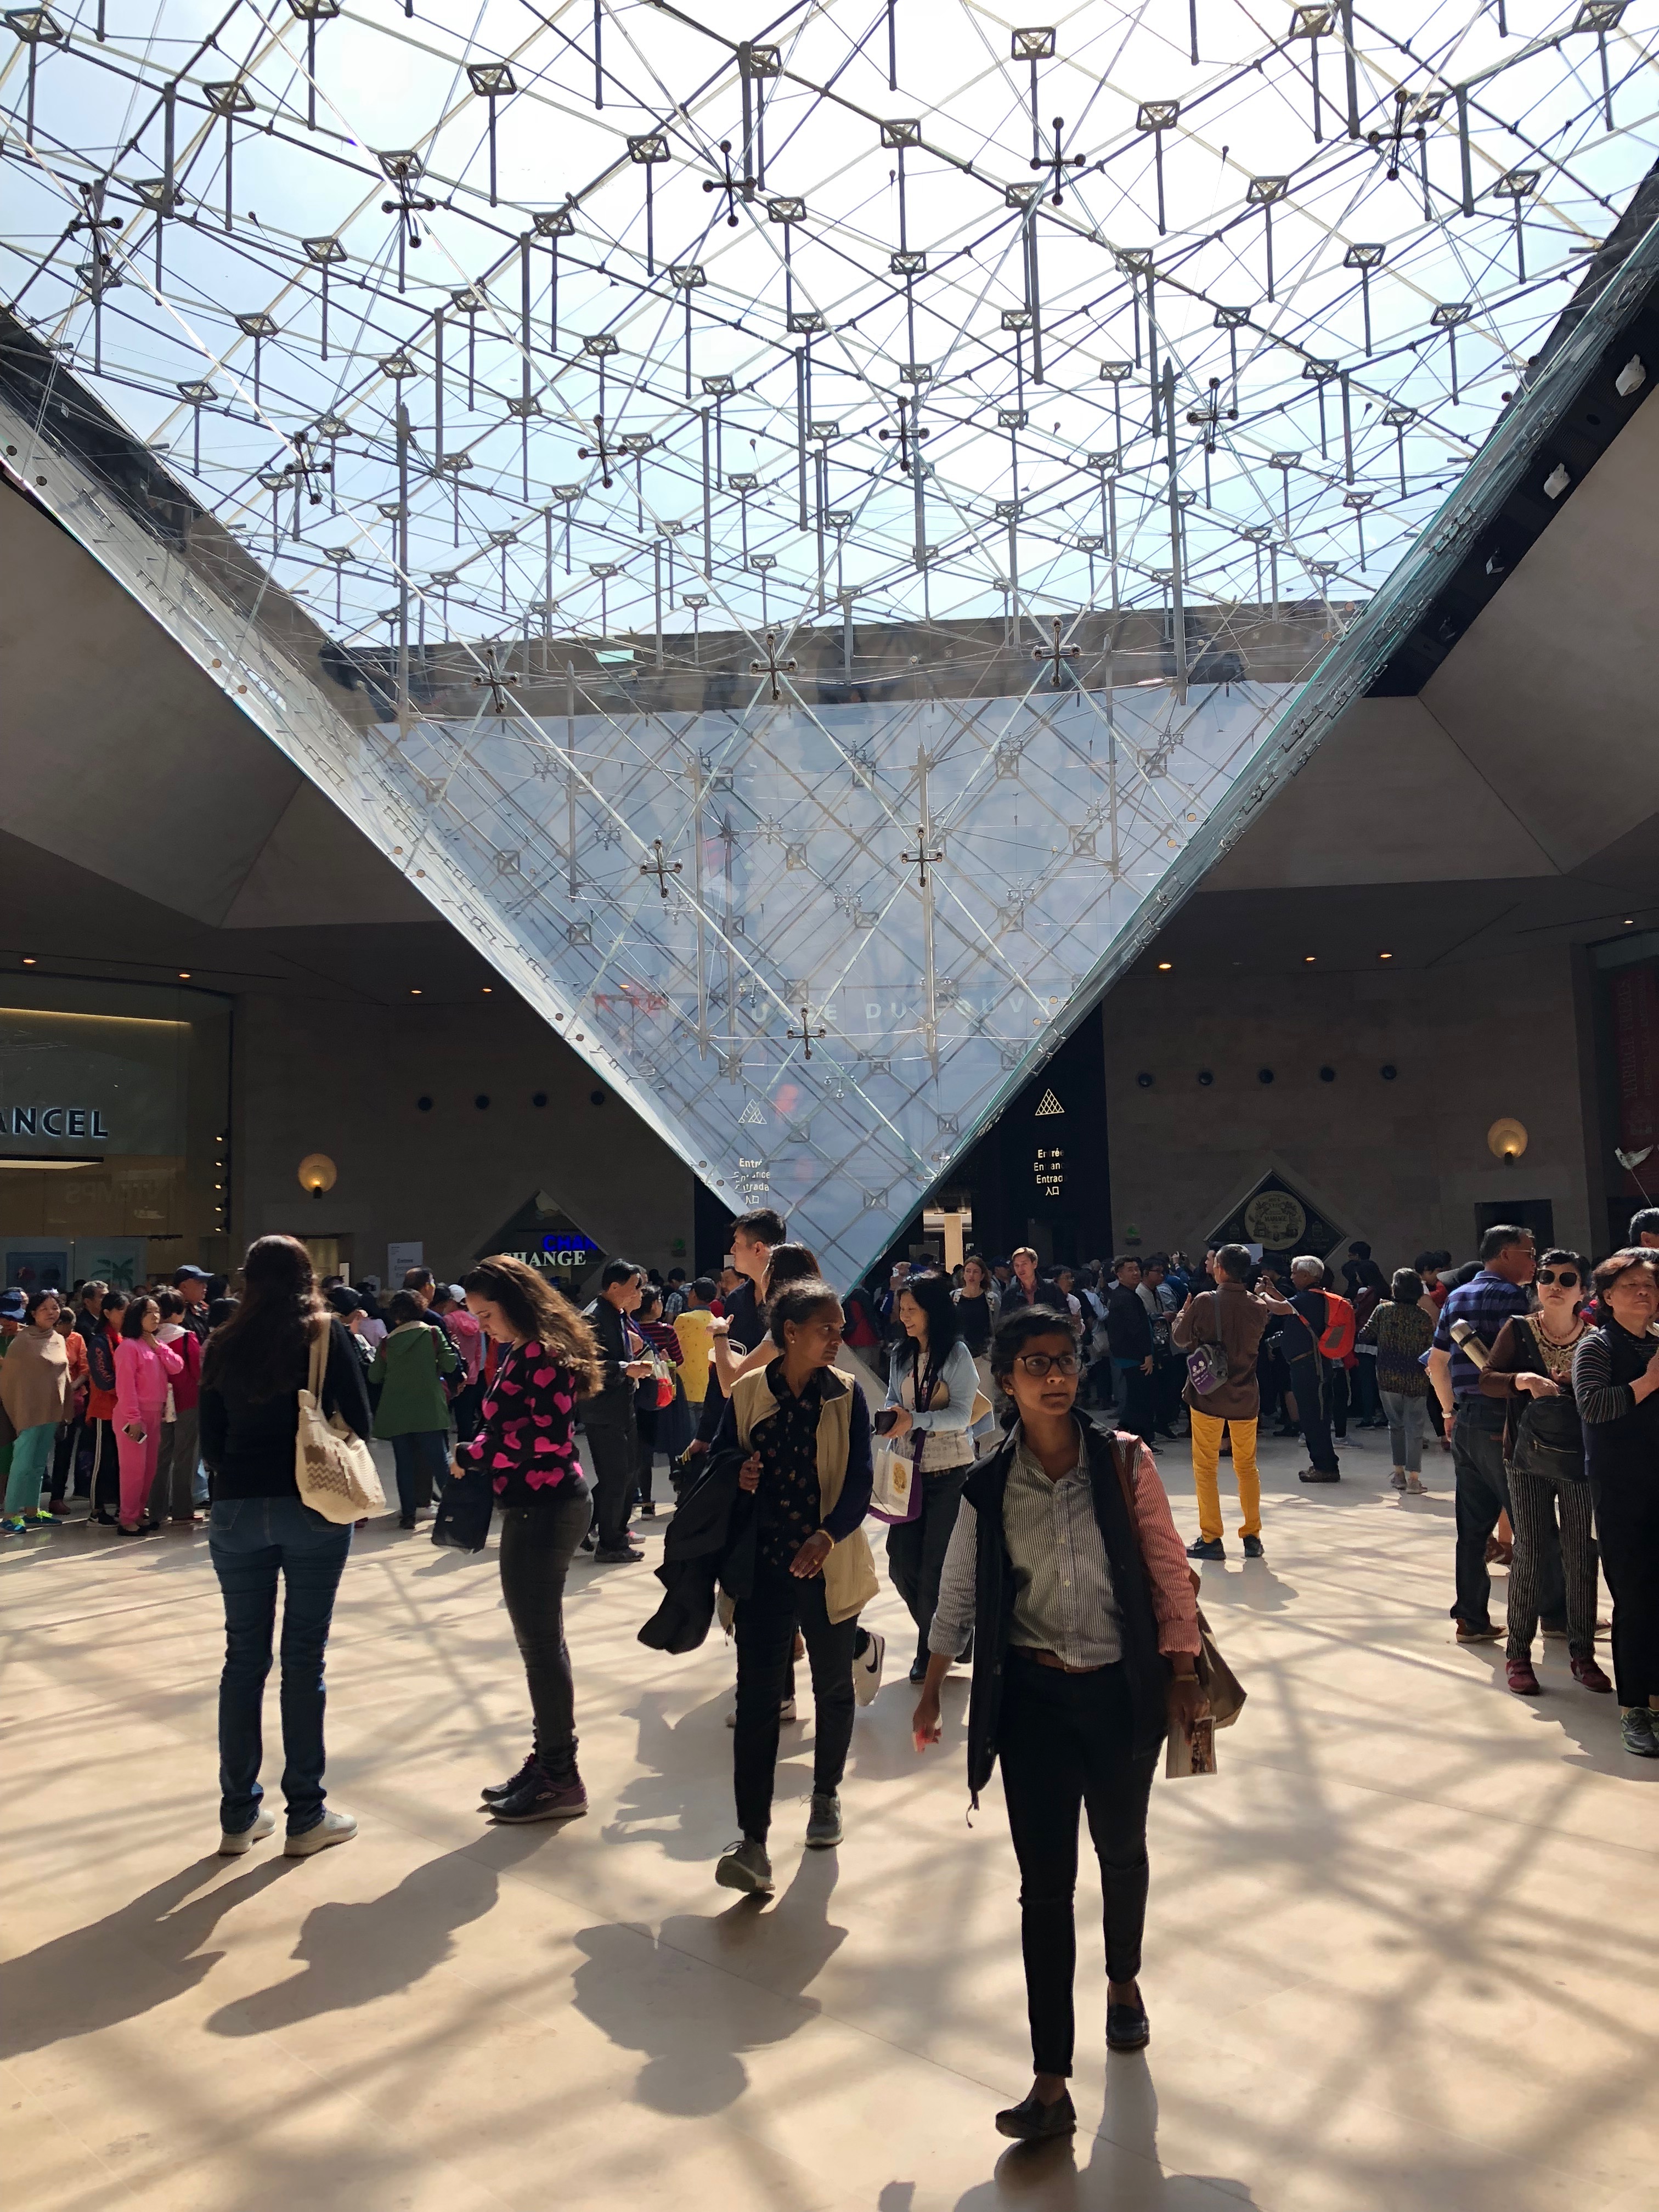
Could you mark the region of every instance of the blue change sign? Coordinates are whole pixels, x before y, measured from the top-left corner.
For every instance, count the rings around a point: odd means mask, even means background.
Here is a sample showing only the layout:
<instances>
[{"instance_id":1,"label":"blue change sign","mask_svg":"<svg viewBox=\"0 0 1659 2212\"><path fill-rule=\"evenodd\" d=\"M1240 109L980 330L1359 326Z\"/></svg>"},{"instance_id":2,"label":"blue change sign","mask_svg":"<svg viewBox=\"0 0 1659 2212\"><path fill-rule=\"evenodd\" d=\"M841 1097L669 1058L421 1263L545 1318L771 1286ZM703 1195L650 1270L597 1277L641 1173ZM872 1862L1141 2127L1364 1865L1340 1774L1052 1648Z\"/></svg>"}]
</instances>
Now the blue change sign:
<instances>
[{"instance_id":1,"label":"blue change sign","mask_svg":"<svg viewBox=\"0 0 1659 2212\"><path fill-rule=\"evenodd\" d=\"M541 1264L550 1271L580 1274L603 1258L601 1249L592 1240L576 1232L550 1232L541 1239Z\"/></svg>"}]
</instances>

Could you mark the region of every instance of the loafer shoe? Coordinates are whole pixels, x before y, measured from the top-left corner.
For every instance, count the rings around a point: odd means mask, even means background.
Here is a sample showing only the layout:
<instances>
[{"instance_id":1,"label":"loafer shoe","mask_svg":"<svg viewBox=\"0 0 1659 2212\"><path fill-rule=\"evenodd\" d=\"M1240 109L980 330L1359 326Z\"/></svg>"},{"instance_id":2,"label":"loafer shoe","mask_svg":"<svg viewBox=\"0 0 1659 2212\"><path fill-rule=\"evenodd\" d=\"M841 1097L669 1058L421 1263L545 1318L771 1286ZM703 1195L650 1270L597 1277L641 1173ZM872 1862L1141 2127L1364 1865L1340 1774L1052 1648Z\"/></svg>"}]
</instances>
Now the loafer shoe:
<instances>
[{"instance_id":1,"label":"loafer shoe","mask_svg":"<svg viewBox=\"0 0 1659 2212\"><path fill-rule=\"evenodd\" d=\"M1075 2110L1068 2091L1049 2104L1043 2104L1033 2092L1018 2104L996 2113L995 2125L999 2134L1022 2142L1042 2141L1075 2134L1077 2124Z\"/></svg>"},{"instance_id":2,"label":"loafer shoe","mask_svg":"<svg viewBox=\"0 0 1659 2212\"><path fill-rule=\"evenodd\" d=\"M1108 2050L1126 2051L1145 2048L1150 2039L1150 2023L1144 2004L1139 2001L1129 2004L1109 2004L1106 2022Z\"/></svg>"}]
</instances>

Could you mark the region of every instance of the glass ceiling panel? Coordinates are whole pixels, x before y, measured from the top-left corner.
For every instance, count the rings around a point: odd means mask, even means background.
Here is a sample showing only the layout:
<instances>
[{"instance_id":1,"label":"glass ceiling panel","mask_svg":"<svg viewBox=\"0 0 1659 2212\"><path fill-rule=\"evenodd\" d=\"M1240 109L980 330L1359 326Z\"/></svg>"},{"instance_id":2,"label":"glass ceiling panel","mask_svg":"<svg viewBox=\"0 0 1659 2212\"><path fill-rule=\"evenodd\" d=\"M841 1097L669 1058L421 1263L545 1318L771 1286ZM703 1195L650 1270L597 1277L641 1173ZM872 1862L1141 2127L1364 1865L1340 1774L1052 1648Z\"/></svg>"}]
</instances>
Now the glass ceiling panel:
<instances>
[{"instance_id":1,"label":"glass ceiling panel","mask_svg":"<svg viewBox=\"0 0 1659 2212\"><path fill-rule=\"evenodd\" d=\"M1088 5L1036 23L951 0L795 6L766 21L662 4L447 8L85 3L6 13L0 281L20 324L0 393L9 466L723 1198L776 1198L838 1278L866 1265L1382 663L1537 441L1534 385L1577 373L1622 309L1595 307L1547 370L1528 367L1654 155L1658 3L1389 8L1383 27L1350 6ZM1619 286L1651 281L1645 244Z\"/></svg>"}]
</instances>

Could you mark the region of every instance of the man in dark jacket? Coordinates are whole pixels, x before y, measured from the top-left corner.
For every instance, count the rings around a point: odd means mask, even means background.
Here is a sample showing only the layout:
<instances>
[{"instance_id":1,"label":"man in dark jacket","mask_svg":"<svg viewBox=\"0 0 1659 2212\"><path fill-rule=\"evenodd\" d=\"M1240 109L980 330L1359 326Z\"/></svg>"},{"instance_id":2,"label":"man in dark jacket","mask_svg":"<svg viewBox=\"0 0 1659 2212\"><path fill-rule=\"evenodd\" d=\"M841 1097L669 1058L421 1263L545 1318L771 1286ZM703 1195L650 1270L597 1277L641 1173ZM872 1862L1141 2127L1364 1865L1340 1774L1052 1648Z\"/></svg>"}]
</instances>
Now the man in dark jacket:
<instances>
[{"instance_id":1,"label":"man in dark jacket","mask_svg":"<svg viewBox=\"0 0 1659 2212\"><path fill-rule=\"evenodd\" d=\"M650 1359L635 1356L641 1344L625 1318L640 1305L644 1271L628 1261L610 1260L603 1268L599 1295L583 1312L598 1340L604 1365L601 1389L582 1403L581 1419L594 1480L595 1528L584 1543L597 1540L596 1561L606 1564L632 1564L644 1555L629 1539L627 1523L637 1469L638 1442L635 1417L635 1386L652 1371Z\"/></svg>"},{"instance_id":2,"label":"man in dark jacket","mask_svg":"<svg viewBox=\"0 0 1659 2212\"><path fill-rule=\"evenodd\" d=\"M1309 1452L1310 1464L1298 1476L1304 1482L1333 1482L1340 1480L1340 1468L1331 1436L1329 1409L1319 1342L1329 1322L1329 1308L1323 1290L1325 1264L1315 1255L1304 1255L1292 1260L1291 1269L1293 1315L1281 1321L1279 1343L1287 1363L1300 1425Z\"/></svg>"},{"instance_id":3,"label":"man in dark jacket","mask_svg":"<svg viewBox=\"0 0 1659 2212\"><path fill-rule=\"evenodd\" d=\"M1107 1298L1105 1324L1109 1351L1116 1380L1123 1426L1151 1443L1155 1436L1154 1350L1150 1318L1139 1295L1141 1271L1139 1260L1129 1255L1113 1262L1115 1284Z\"/></svg>"}]
</instances>

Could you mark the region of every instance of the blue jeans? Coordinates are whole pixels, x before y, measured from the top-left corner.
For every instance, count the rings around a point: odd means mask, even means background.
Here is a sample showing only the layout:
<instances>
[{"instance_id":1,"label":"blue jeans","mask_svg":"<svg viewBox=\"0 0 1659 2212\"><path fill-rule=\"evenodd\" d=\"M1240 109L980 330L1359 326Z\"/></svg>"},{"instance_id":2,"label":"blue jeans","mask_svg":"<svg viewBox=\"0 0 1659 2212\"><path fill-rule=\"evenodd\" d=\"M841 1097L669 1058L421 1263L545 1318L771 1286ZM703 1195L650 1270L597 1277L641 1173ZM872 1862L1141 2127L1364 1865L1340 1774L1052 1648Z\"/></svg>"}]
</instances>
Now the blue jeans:
<instances>
[{"instance_id":1,"label":"blue jeans","mask_svg":"<svg viewBox=\"0 0 1659 2212\"><path fill-rule=\"evenodd\" d=\"M281 1718L285 1764L282 1782L290 1835L301 1834L321 1821L324 1808L324 1659L334 1601L349 1551L352 1528L328 1522L295 1498L220 1499L212 1505L209 1528L210 1551L221 1585L226 1613L226 1659L220 1686L219 1729L222 1830L239 1834L252 1825L259 1809L263 1694L271 1663L279 1571L286 1581L281 1640Z\"/></svg>"},{"instance_id":2,"label":"blue jeans","mask_svg":"<svg viewBox=\"0 0 1659 2212\"><path fill-rule=\"evenodd\" d=\"M1394 1467L1410 1474L1420 1474L1424 1435L1427 1422L1427 1395L1410 1395L1384 1389L1379 1395L1389 1424Z\"/></svg>"},{"instance_id":3,"label":"blue jeans","mask_svg":"<svg viewBox=\"0 0 1659 2212\"><path fill-rule=\"evenodd\" d=\"M390 1439L392 1448L401 1516L412 1518L418 1505L431 1504L449 1476L448 1431L437 1430L395 1435Z\"/></svg>"}]
</instances>

